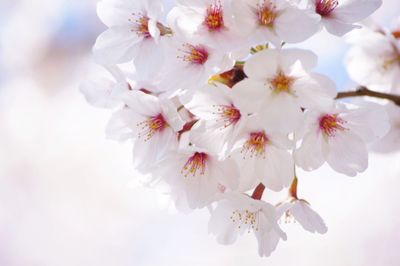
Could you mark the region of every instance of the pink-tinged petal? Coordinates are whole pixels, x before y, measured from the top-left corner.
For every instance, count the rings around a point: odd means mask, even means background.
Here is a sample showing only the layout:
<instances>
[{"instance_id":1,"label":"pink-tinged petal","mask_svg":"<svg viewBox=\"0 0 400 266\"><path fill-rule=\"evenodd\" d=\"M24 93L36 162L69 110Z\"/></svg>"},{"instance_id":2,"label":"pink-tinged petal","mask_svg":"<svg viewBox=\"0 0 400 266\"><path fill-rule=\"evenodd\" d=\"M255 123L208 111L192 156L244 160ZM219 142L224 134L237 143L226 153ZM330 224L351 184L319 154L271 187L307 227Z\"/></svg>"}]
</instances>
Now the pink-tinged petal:
<instances>
[{"instance_id":1,"label":"pink-tinged petal","mask_svg":"<svg viewBox=\"0 0 400 266\"><path fill-rule=\"evenodd\" d=\"M303 117L303 113L300 107L297 102L297 98L289 94L283 92L277 95L272 93L265 101L261 111L268 115L268 120L270 127L276 129L276 131L286 133L292 132L299 127ZM283 109L286 112L282 112Z\"/></svg>"},{"instance_id":2,"label":"pink-tinged petal","mask_svg":"<svg viewBox=\"0 0 400 266\"><path fill-rule=\"evenodd\" d=\"M137 11L137 13L142 11L142 7L137 5L136 1L132 1L128 4L128 2L116 1L102 1L97 4L97 13L100 19L105 25L109 27L120 26L126 26L130 23L129 19L132 19L132 13Z\"/></svg>"},{"instance_id":3,"label":"pink-tinged petal","mask_svg":"<svg viewBox=\"0 0 400 266\"><path fill-rule=\"evenodd\" d=\"M274 76L278 69L278 62L280 55L278 50L267 49L257 53L246 62L244 67L244 71L249 78L252 79L264 81L269 78Z\"/></svg>"},{"instance_id":4,"label":"pink-tinged petal","mask_svg":"<svg viewBox=\"0 0 400 266\"><path fill-rule=\"evenodd\" d=\"M138 51L133 59L135 67L136 74L141 77L150 79L158 74L163 65L164 61L163 45L164 45L163 39L160 39L158 43L155 42L153 38L144 39L138 46L136 51Z\"/></svg>"},{"instance_id":5,"label":"pink-tinged petal","mask_svg":"<svg viewBox=\"0 0 400 266\"><path fill-rule=\"evenodd\" d=\"M337 8L333 12L333 16L339 20L348 23L354 23L363 20L369 16L375 11L382 5L382 0L350 0L343 3L344 4L339 4Z\"/></svg>"},{"instance_id":6,"label":"pink-tinged petal","mask_svg":"<svg viewBox=\"0 0 400 266\"><path fill-rule=\"evenodd\" d=\"M138 35L131 31L130 27L124 26L117 26L109 29L99 35L93 48L94 60L99 63L108 65L111 64L123 63L132 60L136 53L137 53L137 49L136 45L143 40L143 37L139 37Z\"/></svg>"},{"instance_id":7,"label":"pink-tinged petal","mask_svg":"<svg viewBox=\"0 0 400 266\"><path fill-rule=\"evenodd\" d=\"M281 70L287 74L288 74L292 71L295 66L296 68L296 62L300 62L303 72L308 72L315 68L317 66L318 62L318 58L316 54L311 51L307 50L292 48L290 49L286 49L280 50L279 63Z\"/></svg>"},{"instance_id":8,"label":"pink-tinged petal","mask_svg":"<svg viewBox=\"0 0 400 266\"><path fill-rule=\"evenodd\" d=\"M350 111L342 115L343 119L347 121L346 127L359 136L367 143L370 143L376 141L386 135L390 128L390 124L389 119L387 112L383 106L381 105L370 102L365 102L358 108Z\"/></svg>"},{"instance_id":9,"label":"pink-tinged petal","mask_svg":"<svg viewBox=\"0 0 400 266\"><path fill-rule=\"evenodd\" d=\"M295 43L303 41L307 39L313 35L318 31L319 27L319 16L308 14L303 10L298 9L293 7L288 7L278 16L274 24L275 31L280 38L285 42L291 43Z\"/></svg>"},{"instance_id":10,"label":"pink-tinged petal","mask_svg":"<svg viewBox=\"0 0 400 266\"><path fill-rule=\"evenodd\" d=\"M316 128L311 130L309 133L304 136L303 140L299 149L294 152L294 156L296 164L306 171L311 171L317 169L322 166L325 161L324 155L322 149L322 143L324 140L322 134L319 133Z\"/></svg>"},{"instance_id":11,"label":"pink-tinged petal","mask_svg":"<svg viewBox=\"0 0 400 266\"><path fill-rule=\"evenodd\" d=\"M334 35L338 36L342 36L347 33L354 29L359 28L361 27L359 26L345 23L340 20L333 17L333 18L327 17L329 18L325 18L322 20L323 24L328 32Z\"/></svg>"},{"instance_id":12,"label":"pink-tinged petal","mask_svg":"<svg viewBox=\"0 0 400 266\"><path fill-rule=\"evenodd\" d=\"M132 110L143 116L152 116L160 114L161 112L160 102L158 98L152 95L144 93L140 91L129 91L121 95L121 100Z\"/></svg>"},{"instance_id":13,"label":"pink-tinged petal","mask_svg":"<svg viewBox=\"0 0 400 266\"><path fill-rule=\"evenodd\" d=\"M236 228L234 223L230 219L233 211L229 203L226 200L219 202L217 207L212 213L208 226L208 230L209 234L217 235L217 242L224 245L228 245L232 244L236 241L238 234L239 230Z\"/></svg>"},{"instance_id":14,"label":"pink-tinged petal","mask_svg":"<svg viewBox=\"0 0 400 266\"><path fill-rule=\"evenodd\" d=\"M278 149L270 145L267 149L266 158L263 162L264 166L263 176L260 177L264 185L268 188L274 191L279 191L284 188L289 186L294 177L294 164L293 159L289 152L285 150Z\"/></svg>"},{"instance_id":15,"label":"pink-tinged petal","mask_svg":"<svg viewBox=\"0 0 400 266\"><path fill-rule=\"evenodd\" d=\"M300 105L305 108L315 108L319 110L330 110L334 103L334 98L336 97L337 93L335 85L330 79L322 75L311 73L310 76L305 76L297 79L293 85L293 89L298 97L298 101Z\"/></svg>"},{"instance_id":16,"label":"pink-tinged petal","mask_svg":"<svg viewBox=\"0 0 400 266\"><path fill-rule=\"evenodd\" d=\"M265 82L248 78L236 84L232 89L232 96L238 108L248 114L257 112L260 108L264 101L268 96L270 94L269 90L265 86ZM247 99L253 99L251 102Z\"/></svg>"},{"instance_id":17,"label":"pink-tinged petal","mask_svg":"<svg viewBox=\"0 0 400 266\"><path fill-rule=\"evenodd\" d=\"M212 165L213 171L213 177L214 175L218 179L220 183L231 190L236 190L239 184L239 169L236 163L233 159L228 158L223 160L217 161L215 161L213 167Z\"/></svg>"},{"instance_id":18,"label":"pink-tinged petal","mask_svg":"<svg viewBox=\"0 0 400 266\"><path fill-rule=\"evenodd\" d=\"M123 141L134 138L138 138L138 134L136 130L137 124L145 120L145 117L127 108L125 108L113 114L110 120L107 125L106 130L106 134L107 138L114 139L119 141Z\"/></svg>"},{"instance_id":19,"label":"pink-tinged petal","mask_svg":"<svg viewBox=\"0 0 400 266\"><path fill-rule=\"evenodd\" d=\"M328 150L325 155L327 163L336 171L343 174L350 176L354 176L361 172L365 171L368 166L368 153L366 148L366 144L363 142L361 138L355 135L348 131L342 131L344 132L339 132L333 137L329 137L329 143L327 148Z\"/></svg>"},{"instance_id":20,"label":"pink-tinged petal","mask_svg":"<svg viewBox=\"0 0 400 266\"><path fill-rule=\"evenodd\" d=\"M91 81L83 82L80 87L80 90L84 95L88 103L96 107L103 108L114 108L121 104L121 101L114 96L115 90L120 90L124 89L128 90L127 83L123 84L118 84L108 79L101 79L97 81Z\"/></svg>"},{"instance_id":21,"label":"pink-tinged petal","mask_svg":"<svg viewBox=\"0 0 400 266\"><path fill-rule=\"evenodd\" d=\"M281 238L281 237L274 229L269 232L264 234L259 234L257 233L255 234L257 238L258 242L258 254L262 257L269 257L276 248Z\"/></svg>"},{"instance_id":22,"label":"pink-tinged petal","mask_svg":"<svg viewBox=\"0 0 400 266\"><path fill-rule=\"evenodd\" d=\"M318 213L317 213L305 202L301 200L297 200L290 210L291 215L292 214L296 221L298 221L301 226L306 230L313 233L318 232L316 233L324 234L326 233L328 229L325 224L323 220Z\"/></svg>"}]
</instances>

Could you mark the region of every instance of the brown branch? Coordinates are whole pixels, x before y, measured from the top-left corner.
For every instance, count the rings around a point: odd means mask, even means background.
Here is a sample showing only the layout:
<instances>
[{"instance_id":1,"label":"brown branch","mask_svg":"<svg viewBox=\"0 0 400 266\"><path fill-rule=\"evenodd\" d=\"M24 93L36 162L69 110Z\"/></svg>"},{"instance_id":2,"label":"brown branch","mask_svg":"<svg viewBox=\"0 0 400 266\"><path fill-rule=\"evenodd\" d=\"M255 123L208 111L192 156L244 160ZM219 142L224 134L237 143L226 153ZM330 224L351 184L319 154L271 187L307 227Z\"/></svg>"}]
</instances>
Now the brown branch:
<instances>
[{"instance_id":1,"label":"brown branch","mask_svg":"<svg viewBox=\"0 0 400 266\"><path fill-rule=\"evenodd\" d=\"M341 92L339 92L336 98L336 99L340 99L352 97L358 97L365 96L377 98L381 99L385 99L391 101L397 105L400 106L400 95L393 94L374 91L373 91L363 86L359 86L355 91Z\"/></svg>"}]
</instances>

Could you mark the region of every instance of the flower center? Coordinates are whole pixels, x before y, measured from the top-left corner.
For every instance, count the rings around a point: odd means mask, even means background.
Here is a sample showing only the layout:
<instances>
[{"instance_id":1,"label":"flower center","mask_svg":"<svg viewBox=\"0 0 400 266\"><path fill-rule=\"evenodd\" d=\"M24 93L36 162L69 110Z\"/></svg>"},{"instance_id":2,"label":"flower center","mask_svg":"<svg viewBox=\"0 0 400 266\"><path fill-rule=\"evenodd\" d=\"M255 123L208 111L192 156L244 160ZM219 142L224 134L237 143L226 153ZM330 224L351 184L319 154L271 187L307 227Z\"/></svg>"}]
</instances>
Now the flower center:
<instances>
[{"instance_id":1,"label":"flower center","mask_svg":"<svg viewBox=\"0 0 400 266\"><path fill-rule=\"evenodd\" d=\"M315 5L315 11L322 16L329 16L333 10L337 7L339 3L338 0L316 0Z\"/></svg>"},{"instance_id":2,"label":"flower center","mask_svg":"<svg viewBox=\"0 0 400 266\"><path fill-rule=\"evenodd\" d=\"M261 157L265 158L265 151L266 145L269 141L268 138L264 132L265 131L260 131L262 132L254 132L250 133L250 135L248 139L245 143L243 147L241 152L243 155L243 159L247 158L246 157L247 153L250 153L250 158L257 157Z\"/></svg>"},{"instance_id":3,"label":"flower center","mask_svg":"<svg viewBox=\"0 0 400 266\"><path fill-rule=\"evenodd\" d=\"M139 130L138 137L140 138L144 138L144 142L149 140L157 133L159 133L163 131L168 125L161 113L157 115L152 117L142 122L137 124L138 127L140 127L140 132Z\"/></svg>"},{"instance_id":4,"label":"flower center","mask_svg":"<svg viewBox=\"0 0 400 266\"><path fill-rule=\"evenodd\" d=\"M224 28L224 24L223 9L221 2L217 0L207 8L204 23L204 25L208 28L209 32L213 32L218 31Z\"/></svg>"},{"instance_id":5,"label":"flower center","mask_svg":"<svg viewBox=\"0 0 400 266\"><path fill-rule=\"evenodd\" d=\"M137 13L132 13L133 19L128 19L129 21L133 23L133 27L131 30L131 31L136 33L139 36L146 38L150 38L152 37L149 31L149 26L148 28L149 21L150 19L146 16L140 13L136 14Z\"/></svg>"},{"instance_id":6,"label":"flower center","mask_svg":"<svg viewBox=\"0 0 400 266\"><path fill-rule=\"evenodd\" d=\"M265 1L261 4L257 4L257 14L259 25L269 27L273 27L273 24L277 16L276 5L271 2L267 0L263 0Z\"/></svg>"},{"instance_id":7,"label":"flower center","mask_svg":"<svg viewBox=\"0 0 400 266\"><path fill-rule=\"evenodd\" d=\"M133 23L133 25L131 31L137 34L138 36L143 37L146 39L148 38L152 38L152 36L149 30L149 24L150 18L140 13L132 13L133 19L128 19L129 22ZM157 28L159 29L161 37L162 36L168 35L172 34L172 30L161 23L157 22Z\"/></svg>"},{"instance_id":8,"label":"flower center","mask_svg":"<svg viewBox=\"0 0 400 266\"><path fill-rule=\"evenodd\" d=\"M289 93L292 85L294 81L294 78L287 76L280 70L276 75L275 77L270 80L269 81L272 86L272 90L273 89L275 93L279 93L284 92Z\"/></svg>"},{"instance_id":9,"label":"flower center","mask_svg":"<svg viewBox=\"0 0 400 266\"><path fill-rule=\"evenodd\" d=\"M231 221L235 224L237 224L238 229L247 228L249 234L252 230L258 231L259 229L258 224L259 226L259 211L253 212L252 212L248 210L235 210L234 212L233 210L231 217L230 216Z\"/></svg>"},{"instance_id":10,"label":"flower center","mask_svg":"<svg viewBox=\"0 0 400 266\"><path fill-rule=\"evenodd\" d=\"M233 124L235 124L240 120L241 116L241 114L239 110L233 105L228 106L226 105L221 105L217 106L213 106L217 108L217 112L213 114L219 115L217 120L218 122L220 118L224 123L224 128L225 128Z\"/></svg>"},{"instance_id":11,"label":"flower center","mask_svg":"<svg viewBox=\"0 0 400 266\"><path fill-rule=\"evenodd\" d=\"M336 114L334 115L327 114L320 117L319 122L319 127L325 136L330 137L334 137L336 132L339 130L342 131L346 130L346 128L342 126L344 125L342 124L346 123L343 119L339 118Z\"/></svg>"},{"instance_id":12,"label":"flower center","mask_svg":"<svg viewBox=\"0 0 400 266\"><path fill-rule=\"evenodd\" d=\"M197 45L197 46L186 43L185 45L184 43L182 49L179 49L180 52L183 53L183 56L178 56L178 59L179 58L186 62L197 65L202 65L208 60L209 54L207 50L207 49L200 45Z\"/></svg>"},{"instance_id":13,"label":"flower center","mask_svg":"<svg viewBox=\"0 0 400 266\"><path fill-rule=\"evenodd\" d=\"M185 177L189 176L190 175L195 177L199 171L200 175L204 175L205 174L207 158L208 158L207 154L200 152L195 152L187 161L184 166L181 172Z\"/></svg>"},{"instance_id":14,"label":"flower center","mask_svg":"<svg viewBox=\"0 0 400 266\"><path fill-rule=\"evenodd\" d=\"M384 70L386 70L390 69L393 65L397 63L398 64L400 65L400 53L399 55L396 51L395 53L396 53L392 58L384 60L383 65Z\"/></svg>"}]
</instances>

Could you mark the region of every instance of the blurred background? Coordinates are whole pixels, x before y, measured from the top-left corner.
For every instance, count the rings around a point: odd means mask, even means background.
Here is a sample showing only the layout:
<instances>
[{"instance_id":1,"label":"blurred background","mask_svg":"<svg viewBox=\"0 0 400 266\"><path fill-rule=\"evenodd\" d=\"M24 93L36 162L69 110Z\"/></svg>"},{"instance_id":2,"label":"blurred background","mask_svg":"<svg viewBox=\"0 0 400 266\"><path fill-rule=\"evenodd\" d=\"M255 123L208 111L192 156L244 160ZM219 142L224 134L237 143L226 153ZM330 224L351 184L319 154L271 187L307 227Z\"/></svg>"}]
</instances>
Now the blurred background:
<instances>
[{"instance_id":1,"label":"blurred background","mask_svg":"<svg viewBox=\"0 0 400 266\"><path fill-rule=\"evenodd\" d=\"M262 265L331 266L344 265L361 266L378 265L393 266L400 265L400 255L398 251L400 218L400 193L400 154L371 154L369 170L353 179L337 174L326 167L312 173L300 173L299 196L306 198L325 220L329 228L327 235L313 235L303 230L296 224L282 225L288 233L288 241L280 243L271 258L258 258L256 242L252 235L244 237L234 245L227 247L218 245L213 237L207 234L208 212L204 210L185 215L176 212L162 193L139 186L138 177L131 166L130 144L122 145L105 139L104 129L111 111L96 109L88 105L78 90L80 82L90 76L96 76L102 71L91 62L91 48L97 35L105 29L95 15L96 0L0 0L0 266L88 266L163 265L170 266L193 265ZM311 49L320 56L319 72L325 73L335 80L339 89L349 89L354 86L345 72L343 59L348 47L343 40L322 32L300 46ZM385 5L372 17L380 24L389 26L400 13L399 0L383 0Z\"/></svg>"}]
</instances>

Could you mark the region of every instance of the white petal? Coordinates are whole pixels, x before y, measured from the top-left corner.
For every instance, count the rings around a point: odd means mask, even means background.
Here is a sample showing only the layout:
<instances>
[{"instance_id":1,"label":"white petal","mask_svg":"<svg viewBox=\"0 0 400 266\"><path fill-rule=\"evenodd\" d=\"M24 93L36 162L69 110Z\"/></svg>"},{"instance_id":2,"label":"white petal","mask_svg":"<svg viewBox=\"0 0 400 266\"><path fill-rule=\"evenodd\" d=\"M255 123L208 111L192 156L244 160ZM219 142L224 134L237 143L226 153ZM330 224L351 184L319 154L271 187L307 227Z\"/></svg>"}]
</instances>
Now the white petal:
<instances>
[{"instance_id":1,"label":"white petal","mask_svg":"<svg viewBox=\"0 0 400 266\"><path fill-rule=\"evenodd\" d=\"M312 209L310 207L307 203L301 200L297 200L290 210L290 212L293 216L300 224L304 229L310 232L314 233L316 232L322 234L326 233L328 229L327 228L324 222L318 213L317 213Z\"/></svg>"},{"instance_id":2,"label":"white petal","mask_svg":"<svg viewBox=\"0 0 400 266\"><path fill-rule=\"evenodd\" d=\"M357 136L347 131L342 132L338 132L334 137L329 137L329 151L326 155L326 160L331 167L337 172L345 174L349 176L355 176L357 173L362 172L367 168L368 164L368 153L366 148L366 144Z\"/></svg>"},{"instance_id":3,"label":"white petal","mask_svg":"<svg viewBox=\"0 0 400 266\"><path fill-rule=\"evenodd\" d=\"M275 22L275 30L280 38L284 41L290 43L295 43L303 41L307 39L317 32L319 28L318 21L319 23L319 16L315 16L308 14L302 10L292 7L288 7L278 16Z\"/></svg>"},{"instance_id":4,"label":"white petal","mask_svg":"<svg viewBox=\"0 0 400 266\"><path fill-rule=\"evenodd\" d=\"M322 166L325 161L323 152L322 151L322 143L324 140L322 134L317 131L317 129L311 129L304 137L301 144L300 148L294 152L294 157L297 165L303 169L307 171L311 171L316 169Z\"/></svg>"},{"instance_id":5,"label":"white petal","mask_svg":"<svg viewBox=\"0 0 400 266\"><path fill-rule=\"evenodd\" d=\"M113 27L100 34L96 41L94 48L93 46L94 60L101 64L111 64L124 63L130 60L132 60L137 51L136 45L141 42L143 38L132 32L129 27L120 26L116 27Z\"/></svg>"},{"instance_id":6,"label":"white petal","mask_svg":"<svg viewBox=\"0 0 400 266\"><path fill-rule=\"evenodd\" d=\"M334 17L345 22L350 23L358 22L366 18L379 8L382 4L382 0L351 0L344 2L341 6L340 3L333 13Z\"/></svg>"}]
</instances>

